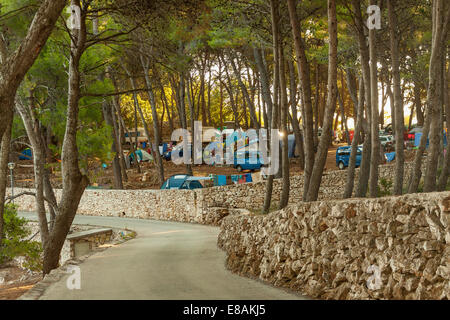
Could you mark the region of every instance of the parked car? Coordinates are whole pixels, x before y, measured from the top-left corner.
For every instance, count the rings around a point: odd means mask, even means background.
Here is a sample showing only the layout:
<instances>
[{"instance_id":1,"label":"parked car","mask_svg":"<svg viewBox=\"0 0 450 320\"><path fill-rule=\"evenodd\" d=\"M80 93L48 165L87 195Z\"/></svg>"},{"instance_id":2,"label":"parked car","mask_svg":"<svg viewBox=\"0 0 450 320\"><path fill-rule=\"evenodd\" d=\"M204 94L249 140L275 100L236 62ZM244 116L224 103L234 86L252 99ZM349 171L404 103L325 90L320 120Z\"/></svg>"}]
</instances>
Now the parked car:
<instances>
[{"instance_id":1,"label":"parked car","mask_svg":"<svg viewBox=\"0 0 450 320\"><path fill-rule=\"evenodd\" d=\"M393 137L391 136L381 136L379 137L381 145L382 146L384 151L388 151L392 149L393 147Z\"/></svg>"},{"instance_id":2,"label":"parked car","mask_svg":"<svg viewBox=\"0 0 450 320\"><path fill-rule=\"evenodd\" d=\"M138 144L145 142L147 142L147 137L145 136L145 132L143 128L138 128L138 129L137 133L136 131L129 132L124 134L125 140L125 144L127 145L131 145L131 143L135 143L136 136L137 136Z\"/></svg>"},{"instance_id":3,"label":"parked car","mask_svg":"<svg viewBox=\"0 0 450 320\"><path fill-rule=\"evenodd\" d=\"M180 174L182 175L176 175L172 176L165 181L162 185L160 189L165 190L174 189L178 189L191 190L203 188L202 184L200 183L198 178L188 175Z\"/></svg>"},{"instance_id":4,"label":"parked car","mask_svg":"<svg viewBox=\"0 0 450 320\"><path fill-rule=\"evenodd\" d=\"M337 149L336 156L336 163L339 169L343 170L349 166L350 157L352 149L352 147L350 146L346 146L344 147L340 147ZM359 167L361 163L362 155L362 149L363 148L359 147L358 148L356 159L356 167Z\"/></svg>"},{"instance_id":5,"label":"parked car","mask_svg":"<svg viewBox=\"0 0 450 320\"><path fill-rule=\"evenodd\" d=\"M246 151L242 153L235 153L234 158L234 168L235 168L240 172L244 170L249 170L253 171L256 170L260 170L264 165L261 154L258 152L255 153L253 152Z\"/></svg>"}]
</instances>

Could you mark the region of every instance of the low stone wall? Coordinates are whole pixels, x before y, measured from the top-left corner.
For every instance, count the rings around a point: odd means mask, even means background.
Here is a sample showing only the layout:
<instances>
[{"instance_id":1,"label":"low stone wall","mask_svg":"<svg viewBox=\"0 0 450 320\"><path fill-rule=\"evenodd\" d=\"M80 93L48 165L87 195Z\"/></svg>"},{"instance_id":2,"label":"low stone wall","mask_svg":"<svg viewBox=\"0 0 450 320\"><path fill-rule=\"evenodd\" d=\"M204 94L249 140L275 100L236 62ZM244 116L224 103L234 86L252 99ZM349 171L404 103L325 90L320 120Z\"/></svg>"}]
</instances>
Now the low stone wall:
<instances>
[{"instance_id":1,"label":"low stone wall","mask_svg":"<svg viewBox=\"0 0 450 320\"><path fill-rule=\"evenodd\" d=\"M153 219L215 225L219 225L222 218L231 213L235 209L243 209L255 212L262 210L265 194L266 182L264 182L191 190L87 190L83 193L77 214L100 216L119 216L146 219ZM329 171L324 173L319 195L319 200L341 199L346 181L347 171ZM291 204L301 203L303 188L303 175L291 177L290 200ZM34 196L24 196L16 200L20 211L35 211L35 206ZM392 179L394 175L394 165L380 166L380 178ZM273 190L273 200L274 206L279 201L282 188L281 180L275 180ZM25 191L34 191L30 189L16 189L15 194ZM59 200L61 190L55 190L56 196Z\"/></svg>"},{"instance_id":2,"label":"low stone wall","mask_svg":"<svg viewBox=\"0 0 450 320\"><path fill-rule=\"evenodd\" d=\"M166 190L162 191L156 190L98 190L86 189L82 197L76 214L98 216L116 216L134 218L167 220L183 222L188 222L203 223L202 193L182 190ZM33 196L24 196L19 198L15 202L21 211L35 211L35 200ZM26 191L35 192L31 189L15 189L16 194ZM56 197L60 200L61 190L55 190Z\"/></svg>"},{"instance_id":3,"label":"low stone wall","mask_svg":"<svg viewBox=\"0 0 450 320\"><path fill-rule=\"evenodd\" d=\"M204 190L203 194L203 198L207 207L241 208L253 211L261 210L263 206L265 194L266 182L255 183L217 187ZM342 171L325 171L323 177L319 192L318 200L327 200L342 199L347 179L347 170ZM294 176L290 178L290 196L289 200L290 204L302 203L302 199L304 183L304 175ZM395 165L385 165L380 167L379 172L380 179L392 180L395 175ZM282 180L274 180L272 200L275 205L280 199L282 188ZM406 178L408 177L410 164L406 162L405 167ZM359 175L359 167L355 173L356 180ZM405 186L409 179L405 178Z\"/></svg>"},{"instance_id":4,"label":"low stone wall","mask_svg":"<svg viewBox=\"0 0 450 320\"><path fill-rule=\"evenodd\" d=\"M327 201L294 205L266 216L241 216L224 218L217 244L228 253L226 263L229 269L241 275L259 278L276 286L289 288L311 297L325 299L450 299L450 192L429 194L422 194L376 199L359 199L343 201Z\"/></svg>"}]
</instances>

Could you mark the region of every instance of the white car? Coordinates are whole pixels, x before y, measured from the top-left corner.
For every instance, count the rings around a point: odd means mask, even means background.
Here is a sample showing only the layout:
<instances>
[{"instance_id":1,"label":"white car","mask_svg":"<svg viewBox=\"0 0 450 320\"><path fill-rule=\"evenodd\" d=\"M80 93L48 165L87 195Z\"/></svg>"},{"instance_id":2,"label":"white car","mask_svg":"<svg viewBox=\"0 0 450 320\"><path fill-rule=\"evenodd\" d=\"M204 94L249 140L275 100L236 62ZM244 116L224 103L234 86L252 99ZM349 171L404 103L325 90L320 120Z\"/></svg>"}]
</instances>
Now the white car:
<instances>
[{"instance_id":1,"label":"white car","mask_svg":"<svg viewBox=\"0 0 450 320\"><path fill-rule=\"evenodd\" d=\"M394 137L390 135L386 135L384 136L380 136L379 138L382 145L384 146L389 143L392 144L394 144Z\"/></svg>"}]
</instances>

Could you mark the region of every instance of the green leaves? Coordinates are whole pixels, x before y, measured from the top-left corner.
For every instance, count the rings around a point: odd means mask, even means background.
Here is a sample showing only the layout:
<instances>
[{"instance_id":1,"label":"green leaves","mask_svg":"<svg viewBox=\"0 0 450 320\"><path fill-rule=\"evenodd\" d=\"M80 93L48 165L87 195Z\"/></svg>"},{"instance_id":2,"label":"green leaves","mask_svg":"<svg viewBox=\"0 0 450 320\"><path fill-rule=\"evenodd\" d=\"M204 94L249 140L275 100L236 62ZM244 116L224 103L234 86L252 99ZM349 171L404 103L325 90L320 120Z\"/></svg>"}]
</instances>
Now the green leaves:
<instances>
[{"instance_id":1,"label":"green leaves","mask_svg":"<svg viewBox=\"0 0 450 320\"><path fill-rule=\"evenodd\" d=\"M42 269L42 261L41 257L42 247L40 243L36 241L30 241L26 239L31 236L31 232L27 225L27 220L17 216L17 207L13 205L5 205L4 217L5 237L1 245L0 256L0 264L10 261L17 257L21 256L25 257L24 267L34 271L38 271Z\"/></svg>"}]
</instances>

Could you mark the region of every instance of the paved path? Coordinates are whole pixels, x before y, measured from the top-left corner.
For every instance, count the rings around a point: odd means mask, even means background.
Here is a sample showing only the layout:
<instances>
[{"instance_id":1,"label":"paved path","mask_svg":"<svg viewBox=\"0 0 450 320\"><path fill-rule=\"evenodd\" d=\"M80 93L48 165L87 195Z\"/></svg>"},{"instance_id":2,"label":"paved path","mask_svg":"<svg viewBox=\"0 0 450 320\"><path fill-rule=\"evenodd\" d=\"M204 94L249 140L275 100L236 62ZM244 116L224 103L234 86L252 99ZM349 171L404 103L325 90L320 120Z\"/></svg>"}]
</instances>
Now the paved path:
<instances>
[{"instance_id":1,"label":"paved path","mask_svg":"<svg viewBox=\"0 0 450 320\"><path fill-rule=\"evenodd\" d=\"M225 253L216 246L219 228L191 224L106 217L77 216L74 223L100 226L132 229L138 233L137 238L93 255L81 264L81 290L67 290L65 277L48 289L41 299L170 299L178 300L185 299L216 299L220 300L237 299L259 300L286 299L303 299L301 297L270 286L260 282L235 275L224 268ZM29 219L32 214L21 214Z\"/></svg>"}]
</instances>

